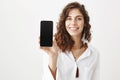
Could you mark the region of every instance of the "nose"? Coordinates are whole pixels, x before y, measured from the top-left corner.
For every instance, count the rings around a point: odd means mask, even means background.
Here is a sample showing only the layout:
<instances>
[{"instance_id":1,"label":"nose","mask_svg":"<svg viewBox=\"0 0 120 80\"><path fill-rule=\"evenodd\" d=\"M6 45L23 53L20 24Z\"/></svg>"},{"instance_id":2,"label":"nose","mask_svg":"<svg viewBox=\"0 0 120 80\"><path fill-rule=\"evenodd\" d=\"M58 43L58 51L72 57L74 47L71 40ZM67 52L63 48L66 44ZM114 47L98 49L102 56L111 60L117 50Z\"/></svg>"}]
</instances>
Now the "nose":
<instances>
[{"instance_id":1,"label":"nose","mask_svg":"<svg viewBox=\"0 0 120 80\"><path fill-rule=\"evenodd\" d=\"M71 24L75 25L76 23L75 19L74 18L71 22Z\"/></svg>"}]
</instances>

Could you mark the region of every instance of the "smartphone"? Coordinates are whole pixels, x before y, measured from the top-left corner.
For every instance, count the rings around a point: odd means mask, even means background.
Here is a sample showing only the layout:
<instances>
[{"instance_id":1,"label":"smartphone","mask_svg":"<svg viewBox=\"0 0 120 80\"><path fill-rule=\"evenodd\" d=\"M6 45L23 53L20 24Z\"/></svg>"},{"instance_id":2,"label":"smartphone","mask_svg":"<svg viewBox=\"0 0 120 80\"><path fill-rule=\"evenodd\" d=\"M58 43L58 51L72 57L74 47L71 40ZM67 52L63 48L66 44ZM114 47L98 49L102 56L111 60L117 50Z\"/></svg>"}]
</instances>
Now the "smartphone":
<instances>
[{"instance_id":1,"label":"smartphone","mask_svg":"<svg viewBox=\"0 0 120 80\"><path fill-rule=\"evenodd\" d=\"M44 20L40 22L40 46L45 47L52 47L53 39L53 21L50 21Z\"/></svg>"}]
</instances>

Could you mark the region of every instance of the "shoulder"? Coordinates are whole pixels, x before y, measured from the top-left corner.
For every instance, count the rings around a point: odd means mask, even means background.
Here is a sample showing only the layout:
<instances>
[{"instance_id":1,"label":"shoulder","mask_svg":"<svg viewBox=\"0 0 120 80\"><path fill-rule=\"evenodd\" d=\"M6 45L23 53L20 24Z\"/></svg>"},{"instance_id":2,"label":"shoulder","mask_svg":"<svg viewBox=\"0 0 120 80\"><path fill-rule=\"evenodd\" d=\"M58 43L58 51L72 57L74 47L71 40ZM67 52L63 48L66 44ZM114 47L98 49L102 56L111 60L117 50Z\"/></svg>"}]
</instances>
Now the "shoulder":
<instances>
[{"instance_id":1,"label":"shoulder","mask_svg":"<svg viewBox=\"0 0 120 80\"><path fill-rule=\"evenodd\" d=\"M92 53L95 53L99 55L99 52L97 48L90 44L88 44L88 48L89 48L91 52L92 50Z\"/></svg>"},{"instance_id":2,"label":"shoulder","mask_svg":"<svg viewBox=\"0 0 120 80\"><path fill-rule=\"evenodd\" d=\"M100 55L99 57L100 54L98 49L92 45L90 44L88 44L88 48L90 51L91 55L93 55L98 61L99 59Z\"/></svg>"},{"instance_id":3,"label":"shoulder","mask_svg":"<svg viewBox=\"0 0 120 80\"><path fill-rule=\"evenodd\" d=\"M98 49L92 45L90 44L88 44L88 48L90 52L90 63L94 64L91 66L96 67L98 66L100 62L100 58Z\"/></svg>"}]
</instances>

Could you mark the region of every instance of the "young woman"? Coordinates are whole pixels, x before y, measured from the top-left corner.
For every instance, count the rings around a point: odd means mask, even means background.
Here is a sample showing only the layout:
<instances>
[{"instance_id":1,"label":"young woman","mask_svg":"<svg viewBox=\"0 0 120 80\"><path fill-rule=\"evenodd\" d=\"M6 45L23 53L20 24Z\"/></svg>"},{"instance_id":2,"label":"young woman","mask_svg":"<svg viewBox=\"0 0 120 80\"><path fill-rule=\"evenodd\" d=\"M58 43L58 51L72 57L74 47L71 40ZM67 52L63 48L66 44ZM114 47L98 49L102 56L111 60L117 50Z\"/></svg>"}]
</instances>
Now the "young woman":
<instances>
[{"instance_id":1,"label":"young woman","mask_svg":"<svg viewBox=\"0 0 120 80\"><path fill-rule=\"evenodd\" d=\"M49 63L44 62L44 73L43 80L99 80L97 74L98 76L98 69L99 59L97 50L90 45L89 43L91 39L91 34L90 30L91 26L89 23L89 18L88 13L85 9L84 5L77 2L73 2L66 5L61 14L60 17L59 21L57 25L57 31L55 35L55 38L53 42L53 46L51 47L41 47L41 49L47 53L45 56L45 60L49 61L47 62Z\"/></svg>"}]
</instances>

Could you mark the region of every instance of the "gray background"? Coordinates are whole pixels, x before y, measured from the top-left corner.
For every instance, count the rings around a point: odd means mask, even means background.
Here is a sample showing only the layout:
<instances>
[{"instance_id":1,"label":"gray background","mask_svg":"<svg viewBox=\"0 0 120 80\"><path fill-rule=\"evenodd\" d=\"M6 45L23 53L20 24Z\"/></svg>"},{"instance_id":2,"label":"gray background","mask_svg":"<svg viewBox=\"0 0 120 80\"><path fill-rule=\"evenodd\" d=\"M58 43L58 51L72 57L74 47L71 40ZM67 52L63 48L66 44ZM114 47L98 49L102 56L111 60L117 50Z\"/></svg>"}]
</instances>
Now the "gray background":
<instances>
[{"instance_id":1,"label":"gray background","mask_svg":"<svg viewBox=\"0 0 120 80\"><path fill-rule=\"evenodd\" d=\"M41 80L43 71L42 64L42 57L44 53L39 49L38 39L39 37L39 30L40 20L53 20L54 22L54 33L56 30L55 26L58 20L59 15L61 12L64 6L69 2L74 1L74 0L26 0L0 0L0 80ZM101 80L120 80L120 75L119 77L120 71L120 47L119 49L120 41L120 11L119 9L120 5L120 1L118 0L88 0L76 0L78 1L84 4L85 4L87 10L88 10L90 17L90 22L92 26L92 39L91 44L97 48L99 50L100 54L100 68L101 66L100 72L101 76Z\"/></svg>"}]
</instances>

